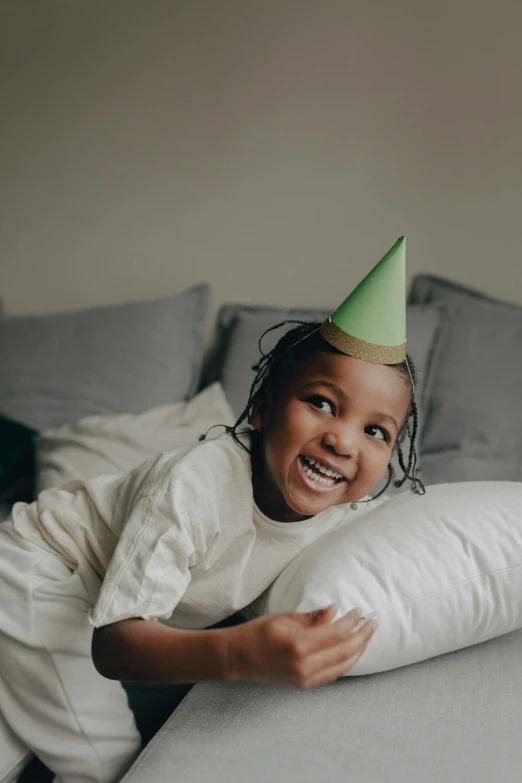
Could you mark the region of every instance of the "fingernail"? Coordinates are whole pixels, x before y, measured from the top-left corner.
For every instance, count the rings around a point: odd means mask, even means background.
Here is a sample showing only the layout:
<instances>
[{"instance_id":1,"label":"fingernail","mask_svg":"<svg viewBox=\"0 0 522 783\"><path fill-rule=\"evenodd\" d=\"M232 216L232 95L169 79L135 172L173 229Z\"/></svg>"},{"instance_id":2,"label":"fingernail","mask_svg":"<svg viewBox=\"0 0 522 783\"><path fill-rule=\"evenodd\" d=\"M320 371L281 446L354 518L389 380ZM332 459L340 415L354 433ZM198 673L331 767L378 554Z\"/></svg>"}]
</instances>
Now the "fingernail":
<instances>
[{"instance_id":1,"label":"fingernail","mask_svg":"<svg viewBox=\"0 0 522 783\"><path fill-rule=\"evenodd\" d=\"M357 607L353 610L356 616L359 620L362 616L362 608L358 607Z\"/></svg>"}]
</instances>

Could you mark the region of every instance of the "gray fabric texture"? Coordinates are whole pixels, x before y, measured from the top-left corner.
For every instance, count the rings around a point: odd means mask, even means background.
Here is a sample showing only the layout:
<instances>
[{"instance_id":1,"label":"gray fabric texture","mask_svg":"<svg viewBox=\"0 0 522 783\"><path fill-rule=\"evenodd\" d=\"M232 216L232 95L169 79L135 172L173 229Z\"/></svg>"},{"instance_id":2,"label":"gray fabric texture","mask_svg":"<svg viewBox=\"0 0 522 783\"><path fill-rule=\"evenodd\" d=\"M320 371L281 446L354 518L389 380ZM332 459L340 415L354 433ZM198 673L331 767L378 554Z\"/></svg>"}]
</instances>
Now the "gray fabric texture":
<instances>
[{"instance_id":1,"label":"gray fabric texture","mask_svg":"<svg viewBox=\"0 0 522 783\"><path fill-rule=\"evenodd\" d=\"M222 337L222 343L216 362L216 380L220 381L234 413L239 417L248 399L250 388L255 376L252 366L261 358L258 346L259 339L265 331L276 324L289 319L304 321L322 321L330 314L331 310L287 310L275 308L248 306L230 304L222 307L218 316L218 324ZM286 332L293 328L297 324L289 324L275 330L264 337L261 344L264 353L269 352Z\"/></svg>"},{"instance_id":2,"label":"gray fabric texture","mask_svg":"<svg viewBox=\"0 0 522 783\"><path fill-rule=\"evenodd\" d=\"M119 413L137 414L158 405L187 400L194 394L199 378L203 353L202 328L209 297L209 286L199 285L175 297L52 315L3 318L0 327L0 412L42 431L86 416Z\"/></svg>"},{"instance_id":3,"label":"gray fabric texture","mask_svg":"<svg viewBox=\"0 0 522 783\"><path fill-rule=\"evenodd\" d=\"M284 310L275 308L253 307L231 304L223 307L219 314L219 325L222 336L222 346L217 356L213 379L220 381L235 414L239 415L247 401L255 373L251 368L260 358L258 343L260 336L270 327L289 318L305 321L323 321L332 311ZM419 413L419 428L422 428L422 402L431 382L430 364L445 311L444 307L439 305L409 305L407 311L408 349L418 373L417 398ZM295 325L290 324L273 331L264 337L261 345L264 353L270 351L283 334ZM411 484L407 481L400 489L390 487L388 491L390 495L410 491ZM401 478L403 473L396 454L392 460L396 478ZM372 496L381 491L388 479L388 474L371 490ZM403 448L406 459L410 441L406 439Z\"/></svg>"},{"instance_id":4,"label":"gray fabric texture","mask_svg":"<svg viewBox=\"0 0 522 783\"><path fill-rule=\"evenodd\" d=\"M505 456L496 454L488 455L476 455L464 453L458 450L454 451L448 450L443 452L422 455L422 478L426 485L432 485L441 483L458 482L500 480L505 481L521 481L521 465L511 456Z\"/></svg>"},{"instance_id":5,"label":"gray fabric texture","mask_svg":"<svg viewBox=\"0 0 522 783\"><path fill-rule=\"evenodd\" d=\"M445 454L451 459L458 451L465 459L460 464L448 458L447 471L443 471L443 460L437 462L437 481L458 481L464 473L469 480L486 478L493 480L522 480L522 307L481 296L477 291L434 277L423 275L414 279L410 293L410 301L420 303L448 303L451 307L433 358L434 379L425 418L421 441L424 462L429 463L424 455ZM487 476L483 468L488 464Z\"/></svg>"},{"instance_id":6,"label":"gray fabric texture","mask_svg":"<svg viewBox=\"0 0 522 783\"><path fill-rule=\"evenodd\" d=\"M522 765L522 630L483 643L396 670L373 675L343 679L303 693L248 683L213 683L196 685L124 777L124 783L169 783L174 780L189 783L225 782L233 783L389 783L489 783L493 780L518 782Z\"/></svg>"}]
</instances>

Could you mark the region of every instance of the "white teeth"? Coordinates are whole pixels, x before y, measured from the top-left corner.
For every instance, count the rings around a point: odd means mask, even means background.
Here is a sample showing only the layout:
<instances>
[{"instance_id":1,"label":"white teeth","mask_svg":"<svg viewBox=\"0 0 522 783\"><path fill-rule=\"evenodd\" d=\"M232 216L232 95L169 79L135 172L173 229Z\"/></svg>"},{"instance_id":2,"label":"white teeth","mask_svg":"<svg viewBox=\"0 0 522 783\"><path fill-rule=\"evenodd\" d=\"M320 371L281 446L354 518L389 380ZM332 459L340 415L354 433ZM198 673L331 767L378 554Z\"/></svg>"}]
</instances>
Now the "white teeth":
<instances>
[{"instance_id":1,"label":"white teeth","mask_svg":"<svg viewBox=\"0 0 522 783\"><path fill-rule=\"evenodd\" d=\"M312 479L317 483L321 485L332 486L336 483L334 480L319 476L309 467L304 470L306 476ZM328 471L328 475L335 476L336 475L333 471ZM308 462L312 461L305 457ZM318 465L320 463L315 463ZM322 471L323 473L326 471Z\"/></svg>"},{"instance_id":2,"label":"white teeth","mask_svg":"<svg viewBox=\"0 0 522 783\"><path fill-rule=\"evenodd\" d=\"M323 474L334 479L341 479L344 477L342 475L327 468L317 461L308 457L304 457L304 460L310 465L312 465ZM305 471L308 475L312 475L316 478L316 473Z\"/></svg>"}]
</instances>

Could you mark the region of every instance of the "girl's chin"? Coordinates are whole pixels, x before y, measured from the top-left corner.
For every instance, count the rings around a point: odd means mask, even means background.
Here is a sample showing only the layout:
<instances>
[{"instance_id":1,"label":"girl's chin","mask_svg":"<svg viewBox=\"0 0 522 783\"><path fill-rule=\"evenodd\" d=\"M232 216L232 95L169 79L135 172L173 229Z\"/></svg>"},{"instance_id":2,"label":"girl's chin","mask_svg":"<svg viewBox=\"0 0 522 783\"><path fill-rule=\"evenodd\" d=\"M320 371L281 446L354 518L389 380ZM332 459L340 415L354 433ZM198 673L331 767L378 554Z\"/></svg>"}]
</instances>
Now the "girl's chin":
<instances>
[{"instance_id":1,"label":"girl's chin","mask_svg":"<svg viewBox=\"0 0 522 783\"><path fill-rule=\"evenodd\" d=\"M288 517L293 516L293 520L308 518L316 515L334 506L349 503L353 501L342 496L328 495L321 495L314 498L304 497L301 493L297 494L292 493L290 497L286 497L285 501L288 511Z\"/></svg>"},{"instance_id":2,"label":"girl's chin","mask_svg":"<svg viewBox=\"0 0 522 783\"><path fill-rule=\"evenodd\" d=\"M335 506L356 502L368 492L357 496L355 498L351 492L352 497L340 496L332 496L324 495L313 498L307 497L303 497L302 493L291 493L285 495L282 499L284 506L277 515L272 518L285 522L294 522L303 520L317 515Z\"/></svg>"}]
</instances>

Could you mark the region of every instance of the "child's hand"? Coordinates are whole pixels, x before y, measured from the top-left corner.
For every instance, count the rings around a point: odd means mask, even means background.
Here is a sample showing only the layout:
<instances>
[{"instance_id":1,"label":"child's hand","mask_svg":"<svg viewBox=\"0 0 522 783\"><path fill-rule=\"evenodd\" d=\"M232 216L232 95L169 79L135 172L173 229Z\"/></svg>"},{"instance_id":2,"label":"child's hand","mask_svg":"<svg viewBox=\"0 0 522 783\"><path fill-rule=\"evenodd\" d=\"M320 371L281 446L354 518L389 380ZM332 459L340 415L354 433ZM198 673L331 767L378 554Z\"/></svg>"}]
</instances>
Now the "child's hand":
<instances>
[{"instance_id":1,"label":"child's hand","mask_svg":"<svg viewBox=\"0 0 522 783\"><path fill-rule=\"evenodd\" d=\"M355 664L364 652L377 624L373 621L367 621L354 634L353 630L360 620L361 612L356 608L330 625L337 610L336 604L323 609L308 613L285 613L264 616L229 629L230 633L230 679L243 679L304 690L336 679L346 674Z\"/></svg>"}]
</instances>

